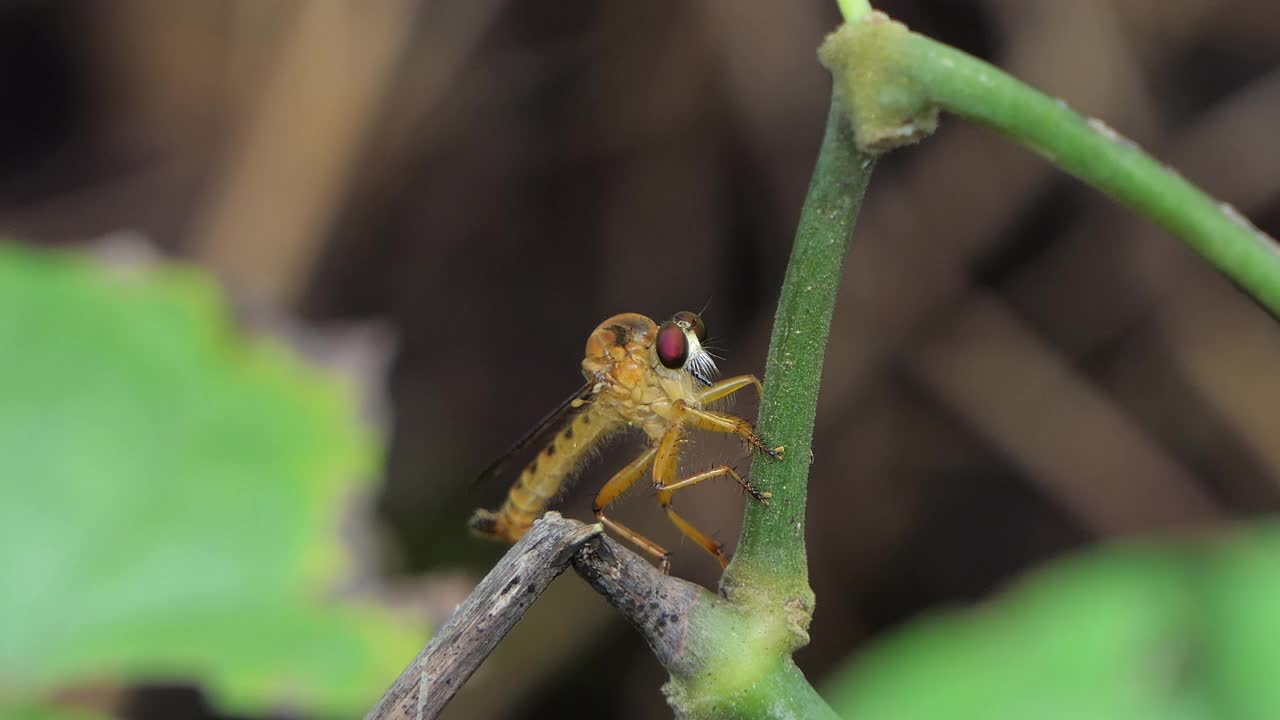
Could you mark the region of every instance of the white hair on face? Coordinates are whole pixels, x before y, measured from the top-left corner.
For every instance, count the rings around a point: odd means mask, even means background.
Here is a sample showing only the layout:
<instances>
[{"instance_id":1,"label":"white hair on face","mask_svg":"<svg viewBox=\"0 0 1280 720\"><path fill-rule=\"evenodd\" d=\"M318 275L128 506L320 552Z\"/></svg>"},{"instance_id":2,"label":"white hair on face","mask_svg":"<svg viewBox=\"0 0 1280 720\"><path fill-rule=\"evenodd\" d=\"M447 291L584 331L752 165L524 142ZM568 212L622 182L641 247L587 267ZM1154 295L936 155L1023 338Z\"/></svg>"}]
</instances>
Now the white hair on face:
<instances>
[{"instance_id":1,"label":"white hair on face","mask_svg":"<svg viewBox=\"0 0 1280 720\"><path fill-rule=\"evenodd\" d=\"M713 358L702 346L695 334L689 330L685 332L688 343L688 355L684 366L685 370L704 383L710 385L719 372Z\"/></svg>"}]
</instances>

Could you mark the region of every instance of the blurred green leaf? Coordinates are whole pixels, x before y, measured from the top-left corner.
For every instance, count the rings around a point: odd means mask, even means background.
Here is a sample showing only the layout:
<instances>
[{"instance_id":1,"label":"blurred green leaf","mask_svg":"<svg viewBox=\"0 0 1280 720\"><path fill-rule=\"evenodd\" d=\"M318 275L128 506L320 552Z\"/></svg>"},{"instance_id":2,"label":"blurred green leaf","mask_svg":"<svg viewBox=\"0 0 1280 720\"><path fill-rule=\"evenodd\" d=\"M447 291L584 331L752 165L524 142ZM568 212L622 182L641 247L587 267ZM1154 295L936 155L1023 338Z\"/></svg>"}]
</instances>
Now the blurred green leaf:
<instances>
[{"instance_id":1,"label":"blurred green leaf","mask_svg":"<svg viewBox=\"0 0 1280 720\"><path fill-rule=\"evenodd\" d=\"M868 650L834 677L826 693L841 716L863 720L1189 720L1210 719L1273 720L1280 717L1280 685L1274 681L1280 657L1280 526L1268 524L1233 533L1210 546L1156 546L1111 548L1070 560L1032 577L999 600L972 610L941 614L918 622Z\"/></svg>"},{"instance_id":2,"label":"blurred green leaf","mask_svg":"<svg viewBox=\"0 0 1280 720\"><path fill-rule=\"evenodd\" d=\"M29 705L20 707L0 708L0 720L104 720L107 716L90 712L44 706Z\"/></svg>"},{"instance_id":3,"label":"blurred green leaf","mask_svg":"<svg viewBox=\"0 0 1280 720\"><path fill-rule=\"evenodd\" d=\"M200 273L174 265L146 268L107 267L86 257L0 245L0 584L0 705L87 680L197 679L221 705L247 709L282 704L349 716L365 710L419 648L424 633L403 628L375 608L336 604L326 597L344 568L338 539L340 515L360 479L372 477L379 451L370 433L357 422L354 399L334 380L308 368L277 343L238 336L215 286Z\"/></svg>"}]
</instances>

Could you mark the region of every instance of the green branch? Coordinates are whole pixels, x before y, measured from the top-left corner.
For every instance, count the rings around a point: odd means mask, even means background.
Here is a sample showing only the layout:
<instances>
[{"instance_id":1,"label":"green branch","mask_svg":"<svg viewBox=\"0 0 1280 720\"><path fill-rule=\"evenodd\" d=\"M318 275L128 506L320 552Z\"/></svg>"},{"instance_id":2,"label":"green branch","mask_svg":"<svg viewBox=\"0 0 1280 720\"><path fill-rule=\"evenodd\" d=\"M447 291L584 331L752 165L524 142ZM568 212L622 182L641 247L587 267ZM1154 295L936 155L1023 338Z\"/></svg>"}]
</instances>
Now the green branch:
<instances>
[{"instance_id":1,"label":"green branch","mask_svg":"<svg viewBox=\"0 0 1280 720\"><path fill-rule=\"evenodd\" d=\"M753 481L773 494L770 506L748 502L743 534L734 559L722 578L723 599L706 594L689 610L688 631L682 643L682 660L664 691L680 718L837 718L792 661L790 654L807 643L814 596L809 586L804 535L807 476L822 363L843 261L875 159L858 150L838 97L834 98L785 277L769 350L758 431L769 441L787 447L782 461L763 459L753 464Z\"/></svg>"},{"instance_id":2,"label":"green branch","mask_svg":"<svg viewBox=\"0 0 1280 720\"><path fill-rule=\"evenodd\" d=\"M1042 153L1073 174L1147 214L1193 246L1270 307L1280 313L1280 258L1270 241L1230 208L1221 206L1099 122L1088 120L985 63L912 33L871 8L865 0L837 0L848 23L825 44L821 56L836 76L836 91L784 281L770 344L758 428L765 440L787 447L782 461L760 460L753 465L752 481L773 495L770 506L749 502L737 554L722 579L723 599L702 592L690 609L678 663L665 690L679 717L835 717L792 662L790 655L805 644L813 607L804 538L808 469L822 364L845 254L874 160L874 153L919 140L934 131L941 108L990 125Z\"/></svg>"},{"instance_id":3,"label":"green branch","mask_svg":"<svg viewBox=\"0 0 1280 720\"><path fill-rule=\"evenodd\" d=\"M933 131L939 108L984 124L1042 155L1061 168L1148 217L1194 249L1276 315L1280 317L1280 253L1275 242L1227 204L1216 201L1100 121L1086 117L989 64L916 33L874 11L846 25L826 41L820 56L836 76L838 92L845 98L860 146L872 151L881 151L919 140Z\"/></svg>"},{"instance_id":4,"label":"green branch","mask_svg":"<svg viewBox=\"0 0 1280 720\"><path fill-rule=\"evenodd\" d=\"M804 540L806 490L815 413L823 359L845 252L873 165L873 158L857 149L838 97L834 99L782 288L769 351L758 428L766 441L787 447L782 461L760 460L753 464L752 481L773 494L771 505L748 503L741 542L721 585L727 597L738 606L766 605L775 617L784 606L795 638L803 645L812 605Z\"/></svg>"},{"instance_id":5,"label":"green branch","mask_svg":"<svg viewBox=\"0 0 1280 720\"><path fill-rule=\"evenodd\" d=\"M870 4L867 0L836 0L842 15L846 22L852 22L861 18L872 11Z\"/></svg>"}]
</instances>

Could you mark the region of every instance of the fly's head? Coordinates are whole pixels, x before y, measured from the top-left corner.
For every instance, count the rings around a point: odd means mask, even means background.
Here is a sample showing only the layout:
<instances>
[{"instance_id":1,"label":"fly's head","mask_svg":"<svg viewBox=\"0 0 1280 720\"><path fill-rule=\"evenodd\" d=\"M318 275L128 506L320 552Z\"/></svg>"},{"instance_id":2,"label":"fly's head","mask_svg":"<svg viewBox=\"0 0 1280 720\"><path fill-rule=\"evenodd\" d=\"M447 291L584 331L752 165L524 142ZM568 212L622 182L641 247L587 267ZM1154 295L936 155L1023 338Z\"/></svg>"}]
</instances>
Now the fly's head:
<instances>
[{"instance_id":1,"label":"fly's head","mask_svg":"<svg viewBox=\"0 0 1280 720\"><path fill-rule=\"evenodd\" d=\"M711 355L704 346L706 335L705 323L698 314L688 311L680 311L660 326L657 331L654 347L661 368L671 371L683 371L704 386L711 386L718 371Z\"/></svg>"},{"instance_id":2,"label":"fly's head","mask_svg":"<svg viewBox=\"0 0 1280 720\"><path fill-rule=\"evenodd\" d=\"M646 316L634 313L625 313L613 316L601 323L587 340L582 368L586 378L597 378L619 395L628 396L641 388L662 385L679 397L686 397L696 385L711 386L718 372L714 360L705 346L706 326L697 313L682 310L660 326Z\"/></svg>"}]
</instances>

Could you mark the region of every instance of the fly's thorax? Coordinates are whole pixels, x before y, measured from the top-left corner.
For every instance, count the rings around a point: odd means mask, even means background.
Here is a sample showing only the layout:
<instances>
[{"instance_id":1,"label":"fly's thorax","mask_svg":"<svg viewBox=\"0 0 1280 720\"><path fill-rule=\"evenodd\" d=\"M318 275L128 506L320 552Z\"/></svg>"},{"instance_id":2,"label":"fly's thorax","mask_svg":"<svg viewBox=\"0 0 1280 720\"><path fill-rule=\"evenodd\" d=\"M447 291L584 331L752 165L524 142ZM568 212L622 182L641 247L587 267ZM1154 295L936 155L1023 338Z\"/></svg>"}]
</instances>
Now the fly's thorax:
<instances>
[{"instance_id":1,"label":"fly's thorax","mask_svg":"<svg viewBox=\"0 0 1280 720\"><path fill-rule=\"evenodd\" d=\"M633 424L639 424L641 418L652 412L651 406L665 402L667 398L653 371L644 363L630 356L627 360L613 364L610 369L603 377L600 390L597 394L595 402L598 406L612 408L623 421Z\"/></svg>"},{"instance_id":2,"label":"fly's thorax","mask_svg":"<svg viewBox=\"0 0 1280 720\"><path fill-rule=\"evenodd\" d=\"M644 375L647 369L649 349L656 334L656 324L645 316L633 313L625 313L611 317L599 325L588 338L582 365L584 374L587 378L598 378L604 383L600 390L614 393L629 394L631 389L644 382Z\"/></svg>"},{"instance_id":3,"label":"fly's thorax","mask_svg":"<svg viewBox=\"0 0 1280 720\"><path fill-rule=\"evenodd\" d=\"M599 401L602 407L607 406L609 415L618 419L621 423L642 430L652 441L657 441L676 421L673 410L674 405L670 398L660 394L655 395L651 389L630 394L610 394Z\"/></svg>"},{"instance_id":4,"label":"fly's thorax","mask_svg":"<svg viewBox=\"0 0 1280 720\"><path fill-rule=\"evenodd\" d=\"M622 313L609 318L596 327L589 337L585 348L584 369L592 370L622 360L636 348L646 348L652 345L657 333L657 325L648 317L635 313ZM589 364L597 367L588 368Z\"/></svg>"},{"instance_id":5,"label":"fly's thorax","mask_svg":"<svg viewBox=\"0 0 1280 720\"><path fill-rule=\"evenodd\" d=\"M638 363L631 358L627 361L616 365L607 385L597 397L596 403L602 408L608 407L610 412L622 422L642 430L655 442L674 424L681 421L677 407L677 400L696 407L700 406L690 377L685 373L670 370L658 364Z\"/></svg>"},{"instance_id":6,"label":"fly's thorax","mask_svg":"<svg viewBox=\"0 0 1280 720\"><path fill-rule=\"evenodd\" d=\"M624 313L610 317L599 325L588 338L582 365L585 377L600 379L601 384L597 392L617 400L644 403L644 390L651 382L652 349L658 326L646 316L634 313Z\"/></svg>"},{"instance_id":7,"label":"fly's thorax","mask_svg":"<svg viewBox=\"0 0 1280 720\"><path fill-rule=\"evenodd\" d=\"M693 377L682 370L674 370L666 368L656 361L655 355L653 366L653 375L654 381L661 389L662 394L674 401L682 400L688 405L695 407L700 407L697 390Z\"/></svg>"}]
</instances>

